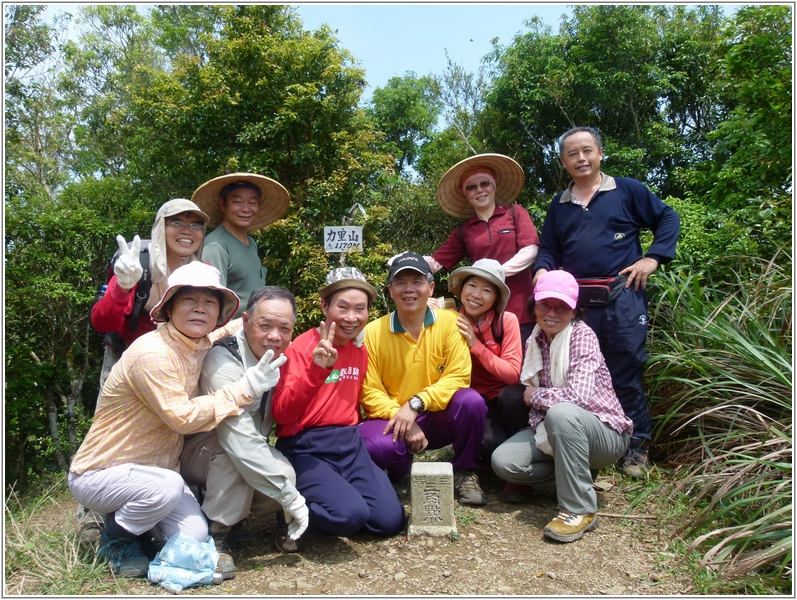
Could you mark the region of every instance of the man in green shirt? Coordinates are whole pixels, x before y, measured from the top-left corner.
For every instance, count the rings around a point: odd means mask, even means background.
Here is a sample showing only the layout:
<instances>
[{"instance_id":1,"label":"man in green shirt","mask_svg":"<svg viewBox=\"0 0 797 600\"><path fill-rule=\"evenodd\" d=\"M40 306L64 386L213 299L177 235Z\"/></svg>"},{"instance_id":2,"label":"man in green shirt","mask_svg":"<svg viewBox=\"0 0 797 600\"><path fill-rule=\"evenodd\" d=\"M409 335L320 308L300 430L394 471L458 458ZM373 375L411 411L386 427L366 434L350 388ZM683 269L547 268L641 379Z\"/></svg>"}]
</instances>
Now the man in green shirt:
<instances>
[{"instance_id":1,"label":"man in green shirt","mask_svg":"<svg viewBox=\"0 0 797 600\"><path fill-rule=\"evenodd\" d=\"M199 187L192 196L192 200L210 216L209 226L216 228L206 236L202 259L216 267L220 271L223 284L233 290L241 300L241 306L235 316L239 317L247 303L249 295L253 290L264 285L267 270L259 258L256 241L248 233L266 226L283 217L289 207L289 196L284 187L274 180L264 176L248 173L234 173L212 179Z\"/></svg>"}]
</instances>

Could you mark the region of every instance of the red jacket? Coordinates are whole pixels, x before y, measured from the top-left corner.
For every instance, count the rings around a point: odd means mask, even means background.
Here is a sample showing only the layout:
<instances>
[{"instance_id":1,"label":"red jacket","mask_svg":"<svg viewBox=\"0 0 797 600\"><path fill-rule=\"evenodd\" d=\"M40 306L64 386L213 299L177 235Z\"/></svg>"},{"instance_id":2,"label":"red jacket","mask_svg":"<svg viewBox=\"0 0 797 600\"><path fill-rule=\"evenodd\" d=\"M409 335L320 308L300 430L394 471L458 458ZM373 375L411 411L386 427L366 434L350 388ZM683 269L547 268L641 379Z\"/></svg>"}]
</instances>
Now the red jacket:
<instances>
[{"instance_id":1,"label":"red jacket","mask_svg":"<svg viewBox=\"0 0 797 600\"><path fill-rule=\"evenodd\" d=\"M102 333L117 332L129 346L135 339L155 329L156 325L151 321L149 313L143 306L138 319L138 329L134 332L130 332L129 325L138 283L129 292L118 286L118 277L114 274L107 286L105 294L91 309L91 324L97 331Z\"/></svg>"},{"instance_id":2,"label":"red jacket","mask_svg":"<svg viewBox=\"0 0 797 600\"><path fill-rule=\"evenodd\" d=\"M306 428L337 425L342 426L351 426L360 423L359 398L368 365L368 354L364 344L358 349L351 341L344 346L334 346L338 352L338 358L332 369L321 368L313 362L312 353L321 338L316 328L302 334L294 340L285 352L288 361L281 367L280 379L274 394L272 404L272 414L277 425L276 434L280 438L294 436Z\"/></svg>"},{"instance_id":3,"label":"red jacket","mask_svg":"<svg viewBox=\"0 0 797 600\"><path fill-rule=\"evenodd\" d=\"M459 227L455 228L445 242L432 254L433 258L449 271L468 255L474 261L485 258L491 258L503 264L511 258L523 247L540 244L538 234L529 214L521 205L514 205L513 218L508 207L498 205L490 219L486 222L475 216L466 221L462 226L463 246ZM520 324L532 322L525 312L525 303L533 291L531 269L525 269L515 275L506 278L506 283L511 292L507 310L517 316Z\"/></svg>"}]
</instances>

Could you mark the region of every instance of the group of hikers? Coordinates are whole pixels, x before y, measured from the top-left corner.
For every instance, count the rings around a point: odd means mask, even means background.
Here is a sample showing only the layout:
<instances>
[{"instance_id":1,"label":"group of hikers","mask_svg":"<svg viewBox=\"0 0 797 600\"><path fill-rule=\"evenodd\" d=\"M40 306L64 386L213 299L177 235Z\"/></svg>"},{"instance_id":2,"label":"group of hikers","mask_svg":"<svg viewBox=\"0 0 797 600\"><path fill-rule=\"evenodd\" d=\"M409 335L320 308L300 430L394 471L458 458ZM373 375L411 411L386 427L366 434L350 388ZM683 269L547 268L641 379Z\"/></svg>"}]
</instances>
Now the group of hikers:
<instances>
[{"instance_id":1,"label":"group of hikers","mask_svg":"<svg viewBox=\"0 0 797 600\"><path fill-rule=\"evenodd\" d=\"M344 537L363 531L391 537L407 526L403 503L414 454L451 445L455 493L460 504L485 505L478 472L490 468L505 481L504 500L525 503L541 493L557 497L557 513L543 530L544 538L571 543L597 527L597 500L592 481L600 469L619 462L626 476L640 478L647 472L651 422L642 382L647 326L646 281L657 267L673 258L680 227L678 214L638 181L603 174L601 137L590 127L576 127L558 139L560 160L573 182L552 200L539 237L528 211L515 202L524 184L523 170L513 159L499 154L475 155L452 166L438 183L437 200L444 212L464 220L430 257L409 251L394 256L386 266L388 291L396 310L369 322L377 290L356 267L331 269L318 292L323 322L293 339L297 305L289 289L269 285L251 232L279 220L288 211L289 193L274 179L244 172L217 177L199 187L190 199L169 200L158 210L148 246L149 266L142 265L140 239L117 238L120 250L107 289L92 308L92 323L99 332L117 332L123 347L107 347L94 421L70 467L68 488L84 509L103 515L99 552L121 576L146 576L150 558L142 550L145 537L165 542L180 532L204 543L211 536L221 551L250 542L249 516L276 513L276 549L295 553L304 531ZM435 294L434 272L449 269L448 291L459 300L460 309L450 310ZM222 551L217 566L226 579L236 574L232 557ZM654 241L643 256L640 230L651 229ZM148 298L141 282L148 269ZM470 266L453 268L468 257ZM268 442L275 426L276 445Z\"/></svg>"}]
</instances>

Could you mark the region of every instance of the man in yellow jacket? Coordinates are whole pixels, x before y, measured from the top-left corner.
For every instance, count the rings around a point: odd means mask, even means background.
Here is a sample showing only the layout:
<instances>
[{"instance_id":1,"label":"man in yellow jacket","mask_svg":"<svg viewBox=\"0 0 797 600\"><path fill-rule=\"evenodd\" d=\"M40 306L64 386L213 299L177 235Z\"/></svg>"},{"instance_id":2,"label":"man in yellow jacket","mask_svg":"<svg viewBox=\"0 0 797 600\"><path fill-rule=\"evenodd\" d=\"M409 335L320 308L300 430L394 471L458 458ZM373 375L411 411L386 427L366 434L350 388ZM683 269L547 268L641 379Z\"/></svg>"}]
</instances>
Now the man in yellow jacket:
<instances>
[{"instance_id":1,"label":"man in yellow jacket","mask_svg":"<svg viewBox=\"0 0 797 600\"><path fill-rule=\"evenodd\" d=\"M457 326L457 312L428 308L427 302L434 292L433 274L421 255L407 252L394 257L389 263L388 289L396 307L395 311L368 324L365 329L369 362L360 401L367 419L360 427L368 451L376 464L387 471L392 481L399 482L409 474L414 454L427 448L436 449L452 444L455 454L452 462L455 478L455 489L461 504L481 505L487 502L475 472L488 409L480 395L470 388L471 359L468 347Z\"/></svg>"}]
</instances>

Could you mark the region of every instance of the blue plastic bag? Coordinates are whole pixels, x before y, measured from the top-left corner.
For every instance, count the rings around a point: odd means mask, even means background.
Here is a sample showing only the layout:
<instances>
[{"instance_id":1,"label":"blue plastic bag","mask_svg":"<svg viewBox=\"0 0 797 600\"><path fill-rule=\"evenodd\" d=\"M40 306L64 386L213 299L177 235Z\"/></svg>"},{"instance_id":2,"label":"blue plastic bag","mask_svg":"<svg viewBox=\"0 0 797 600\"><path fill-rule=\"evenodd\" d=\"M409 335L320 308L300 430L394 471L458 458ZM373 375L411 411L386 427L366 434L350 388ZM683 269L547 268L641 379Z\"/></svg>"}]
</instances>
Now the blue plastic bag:
<instances>
[{"instance_id":1,"label":"blue plastic bag","mask_svg":"<svg viewBox=\"0 0 797 600\"><path fill-rule=\"evenodd\" d=\"M206 585L214 583L214 574L219 558L219 554L216 550L213 538L209 536L206 542L200 542L182 532L178 532L168 540L164 546L149 565L148 574L148 580L152 583L160 585L169 591L176 594L190 586Z\"/></svg>"}]
</instances>

